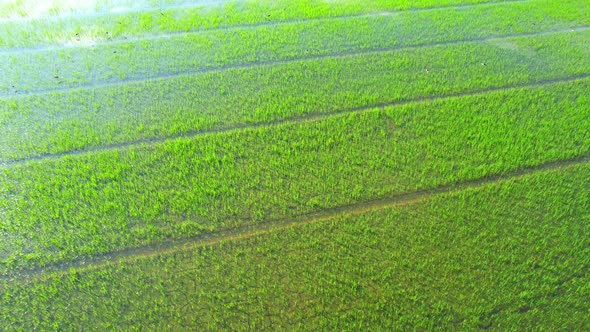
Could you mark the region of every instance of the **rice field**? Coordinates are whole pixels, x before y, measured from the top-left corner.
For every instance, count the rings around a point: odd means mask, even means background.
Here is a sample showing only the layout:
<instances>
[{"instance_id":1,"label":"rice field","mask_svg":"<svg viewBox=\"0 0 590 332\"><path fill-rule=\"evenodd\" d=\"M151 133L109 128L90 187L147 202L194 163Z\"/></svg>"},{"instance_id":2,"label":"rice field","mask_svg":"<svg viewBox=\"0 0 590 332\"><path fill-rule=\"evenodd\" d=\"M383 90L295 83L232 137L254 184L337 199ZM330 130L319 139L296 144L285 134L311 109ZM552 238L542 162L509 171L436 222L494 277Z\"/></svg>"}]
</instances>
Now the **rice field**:
<instances>
[{"instance_id":1,"label":"rice field","mask_svg":"<svg viewBox=\"0 0 590 332\"><path fill-rule=\"evenodd\" d=\"M371 331L412 330L590 330L590 14L590 3L584 0L419 0L176 1L46 1L2 1L0 11L0 331L51 330L304 330Z\"/></svg>"}]
</instances>

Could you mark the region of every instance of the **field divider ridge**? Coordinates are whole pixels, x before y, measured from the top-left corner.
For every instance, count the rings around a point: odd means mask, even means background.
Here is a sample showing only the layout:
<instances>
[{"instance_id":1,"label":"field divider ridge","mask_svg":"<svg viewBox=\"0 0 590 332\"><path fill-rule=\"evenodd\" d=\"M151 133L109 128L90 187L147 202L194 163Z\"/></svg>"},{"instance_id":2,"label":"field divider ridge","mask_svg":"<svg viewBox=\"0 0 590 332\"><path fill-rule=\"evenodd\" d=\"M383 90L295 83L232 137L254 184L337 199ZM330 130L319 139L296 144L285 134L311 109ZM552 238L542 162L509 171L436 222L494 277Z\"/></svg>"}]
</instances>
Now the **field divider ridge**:
<instances>
[{"instance_id":1,"label":"field divider ridge","mask_svg":"<svg viewBox=\"0 0 590 332\"><path fill-rule=\"evenodd\" d=\"M482 177L454 182L431 188L398 194L392 196L367 200L306 213L289 218L270 220L260 223L181 239L164 241L144 246L97 254L89 257L75 258L66 262L57 262L41 268L23 269L10 274L0 275L0 282L7 283L29 284L47 278L66 275L74 271L97 270L119 264L129 263L135 260L169 254L176 252L192 250L201 247L211 246L230 241L238 241L274 232L321 222L326 222L343 216L356 216L371 212L399 206L411 205L427 199L442 195L480 187L489 184L516 179L529 175L546 171L562 171L590 162L590 150L573 158L551 161L502 173L492 174Z\"/></svg>"},{"instance_id":2,"label":"field divider ridge","mask_svg":"<svg viewBox=\"0 0 590 332\"><path fill-rule=\"evenodd\" d=\"M200 136L244 130L252 130L260 128L270 128L283 125L298 124L325 119L339 115L369 111L377 108L390 107L429 102L472 96L476 96L499 91L506 91L523 88L532 88L577 81L585 79L590 77L590 73L571 77L567 77L550 79L504 86L495 87L436 96L421 97L413 99L367 105L348 109L344 109L328 112L316 113L294 116L271 122L264 122L249 124L232 125L225 127L180 133L164 137L142 139L133 141L112 144L92 147L85 149L80 149L57 153L37 155L24 158L0 161L0 167L11 167L25 164L31 162L43 162L49 160L56 160L68 156L75 156L90 153L151 145L163 143L167 141L178 139L188 139Z\"/></svg>"}]
</instances>

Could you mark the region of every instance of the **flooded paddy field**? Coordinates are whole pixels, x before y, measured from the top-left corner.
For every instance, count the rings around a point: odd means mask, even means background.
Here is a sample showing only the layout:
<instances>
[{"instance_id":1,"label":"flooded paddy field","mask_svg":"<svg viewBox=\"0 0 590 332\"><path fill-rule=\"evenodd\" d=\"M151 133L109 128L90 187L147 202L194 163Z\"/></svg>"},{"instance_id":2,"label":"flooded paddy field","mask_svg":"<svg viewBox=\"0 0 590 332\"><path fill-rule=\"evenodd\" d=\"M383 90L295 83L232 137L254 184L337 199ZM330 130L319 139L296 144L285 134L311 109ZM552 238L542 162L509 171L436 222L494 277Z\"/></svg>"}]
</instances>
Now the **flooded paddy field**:
<instances>
[{"instance_id":1,"label":"flooded paddy field","mask_svg":"<svg viewBox=\"0 0 590 332\"><path fill-rule=\"evenodd\" d=\"M0 244L0 330L368 330L540 330L587 330L590 326L590 163L590 4L582 0L468 1L254 1L110 1L93 3L9 1L0 8Z\"/></svg>"}]
</instances>

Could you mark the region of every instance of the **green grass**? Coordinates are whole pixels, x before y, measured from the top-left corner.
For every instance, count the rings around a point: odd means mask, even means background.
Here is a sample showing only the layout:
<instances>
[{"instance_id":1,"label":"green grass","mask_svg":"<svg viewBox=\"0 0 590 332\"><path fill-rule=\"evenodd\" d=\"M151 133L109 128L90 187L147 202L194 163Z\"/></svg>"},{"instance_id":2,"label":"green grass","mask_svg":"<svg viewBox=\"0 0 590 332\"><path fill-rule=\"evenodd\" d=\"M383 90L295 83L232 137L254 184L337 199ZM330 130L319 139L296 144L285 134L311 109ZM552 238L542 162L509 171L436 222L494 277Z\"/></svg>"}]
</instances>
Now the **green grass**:
<instances>
[{"instance_id":1,"label":"green grass","mask_svg":"<svg viewBox=\"0 0 590 332\"><path fill-rule=\"evenodd\" d=\"M415 329L470 330L488 328L500 330L585 330L589 328L590 280L586 272L590 264L590 234L587 226L590 221L590 167L586 164L548 170L427 198L413 204L376 210L359 216L336 216L331 221L309 224L239 240L156 255L84 270L71 270L64 275L46 276L29 285L5 284L1 292L3 303L0 315L4 328L70 329L80 327L169 330L174 329L241 330L284 329L321 330L404 330Z\"/></svg>"},{"instance_id":2,"label":"green grass","mask_svg":"<svg viewBox=\"0 0 590 332\"><path fill-rule=\"evenodd\" d=\"M189 133L201 131L268 122L310 114L323 113L395 102L469 92L547 80L561 79L590 73L590 52L586 46L590 41L590 30L573 32L555 33L540 36L493 39L484 43L469 43L400 50L312 60L304 60L269 66L233 69L111 86L1 99L0 124L4 133L0 139L0 160L7 161L39 155Z\"/></svg>"},{"instance_id":3,"label":"green grass","mask_svg":"<svg viewBox=\"0 0 590 332\"><path fill-rule=\"evenodd\" d=\"M509 171L517 168L589 153L590 144L586 129L590 127L590 99L585 95L590 79L541 87L517 89L357 112L304 122L202 135L151 144L64 157L57 160L36 161L2 168L0 209L6 221L0 231L13 235L0 243L1 270L5 271L73 258L79 256L151 243L172 237L177 238L297 215L312 211Z\"/></svg>"},{"instance_id":4,"label":"green grass","mask_svg":"<svg viewBox=\"0 0 590 332\"><path fill-rule=\"evenodd\" d=\"M586 12L557 0L529 9L525 18L520 18L520 13L531 5L527 3L516 3L501 6L487 5L466 8L461 10L445 8L439 10L401 12L389 15L362 16L325 20L315 20L274 25L209 31L189 34L174 34L165 38L153 38L105 43L94 46L85 46L0 54L0 61L18 70L9 71L0 77L0 88L6 95L13 95L16 89L19 93L100 83L189 72L198 70L273 61L277 61L397 47L488 38L517 34L535 33L588 25L590 21Z\"/></svg>"}]
</instances>

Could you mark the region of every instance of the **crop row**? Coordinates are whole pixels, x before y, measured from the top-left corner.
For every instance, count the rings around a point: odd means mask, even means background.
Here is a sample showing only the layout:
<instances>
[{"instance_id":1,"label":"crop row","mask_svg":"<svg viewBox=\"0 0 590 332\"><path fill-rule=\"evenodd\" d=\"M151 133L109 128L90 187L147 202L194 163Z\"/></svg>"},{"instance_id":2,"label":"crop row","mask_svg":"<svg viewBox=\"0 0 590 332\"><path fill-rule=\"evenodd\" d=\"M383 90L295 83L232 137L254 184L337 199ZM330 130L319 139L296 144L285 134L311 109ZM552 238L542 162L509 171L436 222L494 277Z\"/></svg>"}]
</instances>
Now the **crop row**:
<instances>
[{"instance_id":1,"label":"crop row","mask_svg":"<svg viewBox=\"0 0 590 332\"><path fill-rule=\"evenodd\" d=\"M517 34L536 33L558 29L569 29L573 26L590 25L588 15L573 6L564 5L561 1L553 0L558 6L540 6L529 9L524 20L519 13L531 6L527 3L517 3L499 6L475 6L461 10L445 9L428 11L404 12L388 15L351 17L340 19L307 21L271 26L208 31L196 33L109 43L90 46L71 47L29 52L7 53L0 54L0 62L10 67L0 79L0 88L6 95L125 80L150 77L223 67L304 58L380 49L487 38Z\"/></svg>"},{"instance_id":2,"label":"crop row","mask_svg":"<svg viewBox=\"0 0 590 332\"><path fill-rule=\"evenodd\" d=\"M230 26L263 24L271 22L353 15L413 8L422 8L495 2L500 3L504 0L445 0L441 1L423 0L410 2L403 0L390 1L386 0L365 1L357 0L342 2L337 5L323 0L291 0L287 1L225 1L218 4L198 5L192 8L185 8L147 11L142 13L116 13L92 17L88 16L0 23L0 49L31 47L42 45L59 45L82 42L89 42L114 38L122 38L152 34L189 31L199 29L212 29Z\"/></svg>"},{"instance_id":3,"label":"crop row","mask_svg":"<svg viewBox=\"0 0 590 332\"><path fill-rule=\"evenodd\" d=\"M468 43L336 57L249 68L240 68L124 84L1 99L0 104L0 160L4 161L154 138L159 138L227 127L270 122L294 117L423 98L470 92L546 80L560 79L590 73L590 59L587 46L590 41L590 30L529 37L494 39L484 43Z\"/></svg>"},{"instance_id":4,"label":"crop row","mask_svg":"<svg viewBox=\"0 0 590 332\"><path fill-rule=\"evenodd\" d=\"M290 330L408 330L413 329L476 330L492 326L508 330L536 330L540 324L547 329L584 330L590 325L588 314L590 253L589 221L590 165L583 164L560 170L545 171L427 199L415 204L374 211L358 216L340 216L329 222L309 224L250 238L144 258L91 270L71 270L65 275L45 278L29 285L5 284L0 293L3 303L0 313L0 327L5 330L22 328L67 329L83 326L99 329L116 327L125 329Z\"/></svg>"},{"instance_id":5,"label":"crop row","mask_svg":"<svg viewBox=\"0 0 590 332\"><path fill-rule=\"evenodd\" d=\"M26 163L0 168L0 213L1 217L0 270L9 271L66 260L76 257L149 244L164 239L189 237L204 233L286 218L314 211L495 174L587 153L590 148L587 130L590 126L590 101L587 95L590 79L541 87L519 89L391 107L329 117L319 120L211 134L131 147L64 157L60 159Z\"/></svg>"}]
</instances>

